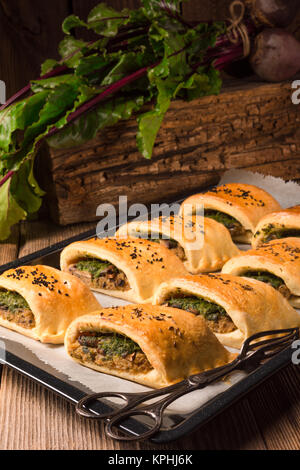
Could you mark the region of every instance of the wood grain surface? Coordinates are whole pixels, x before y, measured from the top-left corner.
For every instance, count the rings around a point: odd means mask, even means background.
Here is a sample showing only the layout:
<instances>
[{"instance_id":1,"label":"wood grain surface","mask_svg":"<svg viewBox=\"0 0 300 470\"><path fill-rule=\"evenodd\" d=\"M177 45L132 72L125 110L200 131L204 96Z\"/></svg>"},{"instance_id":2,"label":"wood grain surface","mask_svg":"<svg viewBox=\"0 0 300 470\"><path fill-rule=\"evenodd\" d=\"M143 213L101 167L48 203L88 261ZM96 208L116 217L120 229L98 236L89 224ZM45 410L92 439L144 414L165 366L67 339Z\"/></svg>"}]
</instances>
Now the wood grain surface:
<instances>
[{"instance_id":1,"label":"wood grain surface","mask_svg":"<svg viewBox=\"0 0 300 470\"><path fill-rule=\"evenodd\" d=\"M16 449L21 450L118 450L122 449L129 450L190 450L255 449L259 450L270 449L291 449L300 450L299 434L300 430L300 368L291 365L242 399L229 409L193 434L173 443L159 446L146 442L138 444L121 444L106 438L102 424L79 419L76 415L73 407L62 399L6 367L3 367L0 389L0 450ZM83 224L62 229L44 221L23 224L14 230L12 237L5 243L0 244L0 265L23 255L25 255L91 228L91 225Z\"/></svg>"}]
</instances>

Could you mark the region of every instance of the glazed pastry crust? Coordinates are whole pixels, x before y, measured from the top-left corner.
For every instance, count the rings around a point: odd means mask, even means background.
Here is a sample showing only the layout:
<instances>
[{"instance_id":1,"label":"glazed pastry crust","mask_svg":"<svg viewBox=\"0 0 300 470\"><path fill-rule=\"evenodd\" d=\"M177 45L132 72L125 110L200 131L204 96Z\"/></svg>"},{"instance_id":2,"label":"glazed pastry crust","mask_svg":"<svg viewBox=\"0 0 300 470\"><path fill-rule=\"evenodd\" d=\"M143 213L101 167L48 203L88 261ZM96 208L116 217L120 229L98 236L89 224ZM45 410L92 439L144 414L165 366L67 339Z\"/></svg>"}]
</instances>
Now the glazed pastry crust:
<instances>
[{"instance_id":1,"label":"glazed pastry crust","mask_svg":"<svg viewBox=\"0 0 300 470\"><path fill-rule=\"evenodd\" d=\"M202 318L188 313L184 316L181 310L165 307L160 307L149 305L129 305L125 307L112 308L100 310L96 313L76 319L70 326L66 334L65 343L67 352L70 356L79 334L86 331L112 332L127 336L139 345L150 363L153 369L145 373L133 373L129 371L121 371L102 366L73 359L80 363L97 371L140 383L155 388L159 388L170 385L205 370L221 366L233 360L234 356L225 349L206 325Z\"/></svg>"},{"instance_id":2,"label":"glazed pastry crust","mask_svg":"<svg viewBox=\"0 0 300 470\"><path fill-rule=\"evenodd\" d=\"M138 237L143 234L147 236L148 233L161 234L168 238L174 239L184 250L186 259L184 262L185 269L192 274L198 274L204 272L211 272L220 270L225 263L232 257L238 255L239 251L235 244L233 243L229 232L225 226L209 218L205 218L201 216L187 216L184 222L182 216L176 216L169 218L158 218L151 221L138 221L129 223L121 227L115 236L124 237L129 236L134 237Z\"/></svg>"},{"instance_id":3,"label":"glazed pastry crust","mask_svg":"<svg viewBox=\"0 0 300 470\"><path fill-rule=\"evenodd\" d=\"M240 222L248 233L237 239L242 242L251 242L252 235L260 219L270 212L276 211L281 209L279 203L268 193L260 188L252 185L234 183L221 186L205 193L194 195L185 200L181 207L180 215L187 215L194 211L195 206L204 206L205 209L210 209L220 211L230 215Z\"/></svg>"},{"instance_id":4,"label":"glazed pastry crust","mask_svg":"<svg viewBox=\"0 0 300 470\"><path fill-rule=\"evenodd\" d=\"M300 205L297 206L268 214L261 219L256 227L254 235L252 239L252 244L253 248L257 248L259 245L263 244L264 234L264 230L270 225L274 225L275 228L280 229L295 229L300 230Z\"/></svg>"},{"instance_id":5,"label":"glazed pastry crust","mask_svg":"<svg viewBox=\"0 0 300 470\"><path fill-rule=\"evenodd\" d=\"M223 268L223 273L241 276L246 272L250 270L267 271L275 275L283 280L293 296L289 300L294 307L300 308L300 238L287 238L282 240L275 240L263 245L255 250L251 250L229 260Z\"/></svg>"},{"instance_id":6,"label":"glazed pastry crust","mask_svg":"<svg viewBox=\"0 0 300 470\"><path fill-rule=\"evenodd\" d=\"M31 329L27 329L0 317L0 325L44 343L63 344L66 330L70 323L77 317L87 313L90 313L98 309L100 304L87 286L77 279L67 273L63 273L51 267L45 266L26 266L7 271L0 276L0 287L9 290L14 291L21 295L27 302L35 318L35 327Z\"/></svg>"},{"instance_id":7,"label":"glazed pastry crust","mask_svg":"<svg viewBox=\"0 0 300 470\"><path fill-rule=\"evenodd\" d=\"M245 340L250 336L258 332L276 329L280 329L299 326L300 324L300 316L290 305L282 295L270 286L262 282L251 279L247 279L225 274L208 274L210 275L190 276L173 279L167 282L163 283L157 291L154 300L154 305L159 305L164 304L167 298L178 289L181 289L184 294L196 295L215 303L223 307L237 328L235 331L223 334L215 334L223 345L235 348L240 348Z\"/></svg>"},{"instance_id":8,"label":"glazed pastry crust","mask_svg":"<svg viewBox=\"0 0 300 470\"><path fill-rule=\"evenodd\" d=\"M107 239L96 239L73 243L64 249L61 255L61 269L67 272L70 266L87 255L107 261L114 265L120 270L124 272L127 277L130 287L129 291L124 291L101 289L93 289L101 293L136 303L150 303L156 289L163 281L177 275L185 275L186 271L183 264L177 256L164 247L152 242L132 238L122 239L111 238Z\"/></svg>"}]
</instances>

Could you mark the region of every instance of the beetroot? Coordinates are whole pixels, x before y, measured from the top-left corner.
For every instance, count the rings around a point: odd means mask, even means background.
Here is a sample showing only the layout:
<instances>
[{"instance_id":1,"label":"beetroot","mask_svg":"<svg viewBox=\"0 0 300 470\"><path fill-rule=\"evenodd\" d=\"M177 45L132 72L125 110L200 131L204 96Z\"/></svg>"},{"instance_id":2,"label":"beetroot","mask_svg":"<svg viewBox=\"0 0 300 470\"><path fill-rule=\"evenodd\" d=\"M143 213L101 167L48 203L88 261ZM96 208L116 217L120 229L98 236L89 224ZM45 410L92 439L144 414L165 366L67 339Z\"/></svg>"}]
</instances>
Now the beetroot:
<instances>
[{"instance_id":1,"label":"beetroot","mask_svg":"<svg viewBox=\"0 0 300 470\"><path fill-rule=\"evenodd\" d=\"M300 0L247 0L247 4L251 12L251 14L256 23L257 23L273 27L277 26L280 27L285 27L291 24L296 14L300 7Z\"/></svg>"},{"instance_id":2,"label":"beetroot","mask_svg":"<svg viewBox=\"0 0 300 470\"><path fill-rule=\"evenodd\" d=\"M292 78L296 73L300 71L300 42L295 39L293 35L284 30L273 28L275 29L267 29L258 34L256 38L253 52L250 58L251 65L255 73L261 78L267 81L276 82L287 80Z\"/></svg>"}]
</instances>

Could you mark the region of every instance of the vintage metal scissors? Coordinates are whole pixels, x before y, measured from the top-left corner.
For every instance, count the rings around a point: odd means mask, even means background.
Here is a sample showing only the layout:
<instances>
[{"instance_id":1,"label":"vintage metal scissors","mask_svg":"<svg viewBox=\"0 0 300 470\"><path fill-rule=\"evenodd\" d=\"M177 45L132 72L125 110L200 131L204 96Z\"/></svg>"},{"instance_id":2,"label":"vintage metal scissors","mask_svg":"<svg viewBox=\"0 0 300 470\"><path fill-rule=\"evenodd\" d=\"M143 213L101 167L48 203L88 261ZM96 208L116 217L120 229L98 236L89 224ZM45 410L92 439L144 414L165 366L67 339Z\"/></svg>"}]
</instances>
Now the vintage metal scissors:
<instances>
[{"instance_id":1,"label":"vintage metal scissors","mask_svg":"<svg viewBox=\"0 0 300 470\"><path fill-rule=\"evenodd\" d=\"M106 433L109 437L121 441L133 441L149 439L159 432L162 426L164 413L167 407L179 398L193 391L202 389L211 384L225 377L230 373L236 370L240 370L253 371L266 360L271 358L280 352L290 347L293 342L299 338L299 328L267 331L256 334L248 338L244 343L240 353L232 362L224 366L201 373L190 377L179 383L162 389L141 393L129 393L107 392L89 395L83 398L76 406L76 412L82 417L99 420L107 420ZM129 434L125 432L120 433L119 425L130 418L140 416L151 418L153 425L142 434L137 436ZM123 407L109 413L100 415L88 409L88 405L97 400L110 398L118 398L125 402ZM165 397L148 405L143 404L158 397Z\"/></svg>"}]
</instances>

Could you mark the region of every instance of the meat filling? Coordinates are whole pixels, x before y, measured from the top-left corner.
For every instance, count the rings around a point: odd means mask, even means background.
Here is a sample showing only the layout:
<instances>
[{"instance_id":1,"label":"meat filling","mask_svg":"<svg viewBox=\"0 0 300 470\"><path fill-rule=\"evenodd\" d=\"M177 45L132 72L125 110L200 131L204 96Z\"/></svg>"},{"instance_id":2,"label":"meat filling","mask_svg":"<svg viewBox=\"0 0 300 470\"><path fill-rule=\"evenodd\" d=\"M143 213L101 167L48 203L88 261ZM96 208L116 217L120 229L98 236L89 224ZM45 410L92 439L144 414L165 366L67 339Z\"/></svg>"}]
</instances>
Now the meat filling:
<instances>
[{"instance_id":1,"label":"meat filling","mask_svg":"<svg viewBox=\"0 0 300 470\"><path fill-rule=\"evenodd\" d=\"M186 255L184 250L182 246L175 240L170 238L171 239L164 239L162 235L163 234L156 233L158 234L150 234L148 235L148 239L155 243L162 244L160 245L164 246L170 250L172 250L181 261L186 261ZM147 233L145 233L145 237L147 238Z\"/></svg>"},{"instance_id":2,"label":"meat filling","mask_svg":"<svg viewBox=\"0 0 300 470\"><path fill-rule=\"evenodd\" d=\"M82 362L88 362L100 366L121 371L127 371L133 373L148 373L152 368L146 356L138 345L128 337L113 333L87 332L80 332L71 354L74 358Z\"/></svg>"},{"instance_id":3,"label":"meat filling","mask_svg":"<svg viewBox=\"0 0 300 470\"><path fill-rule=\"evenodd\" d=\"M254 271L248 271L242 274L245 278L246 277L252 278L270 285L277 290L285 297L288 299L290 298L292 294L282 279L269 272L265 271L266 272Z\"/></svg>"},{"instance_id":4,"label":"meat filling","mask_svg":"<svg viewBox=\"0 0 300 470\"><path fill-rule=\"evenodd\" d=\"M170 307L177 308L190 312L196 315L202 315L205 319L209 327L216 333L224 334L229 333L236 330L236 327L231 319L227 314L224 308L212 302L206 300L200 297L190 296L174 295L167 300L166 305Z\"/></svg>"},{"instance_id":5,"label":"meat filling","mask_svg":"<svg viewBox=\"0 0 300 470\"><path fill-rule=\"evenodd\" d=\"M158 243L173 251L176 255L181 261L185 261L186 259L185 251L184 250L180 244L176 241L172 239L165 239L159 238L157 239L151 239L151 241Z\"/></svg>"},{"instance_id":6,"label":"meat filling","mask_svg":"<svg viewBox=\"0 0 300 470\"><path fill-rule=\"evenodd\" d=\"M236 219L229 215L225 213L216 210L206 209L204 211L204 216L212 219L222 224L228 229L234 239L234 237L244 236L247 232L243 226Z\"/></svg>"},{"instance_id":7,"label":"meat filling","mask_svg":"<svg viewBox=\"0 0 300 470\"><path fill-rule=\"evenodd\" d=\"M69 267L69 271L74 275L78 277L91 288L97 288L109 290L113 290L126 291L130 289L130 285L124 272L118 270L115 266L108 262L99 259L87 258L77 262Z\"/></svg>"},{"instance_id":8,"label":"meat filling","mask_svg":"<svg viewBox=\"0 0 300 470\"><path fill-rule=\"evenodd\" d=\"M0 290L0 316L5 320L11 322L20 326L27 329L35 328L35 319L33 314L29 306L24 298L16 292L4 290Z\"/></svg>"}]
</instances>

